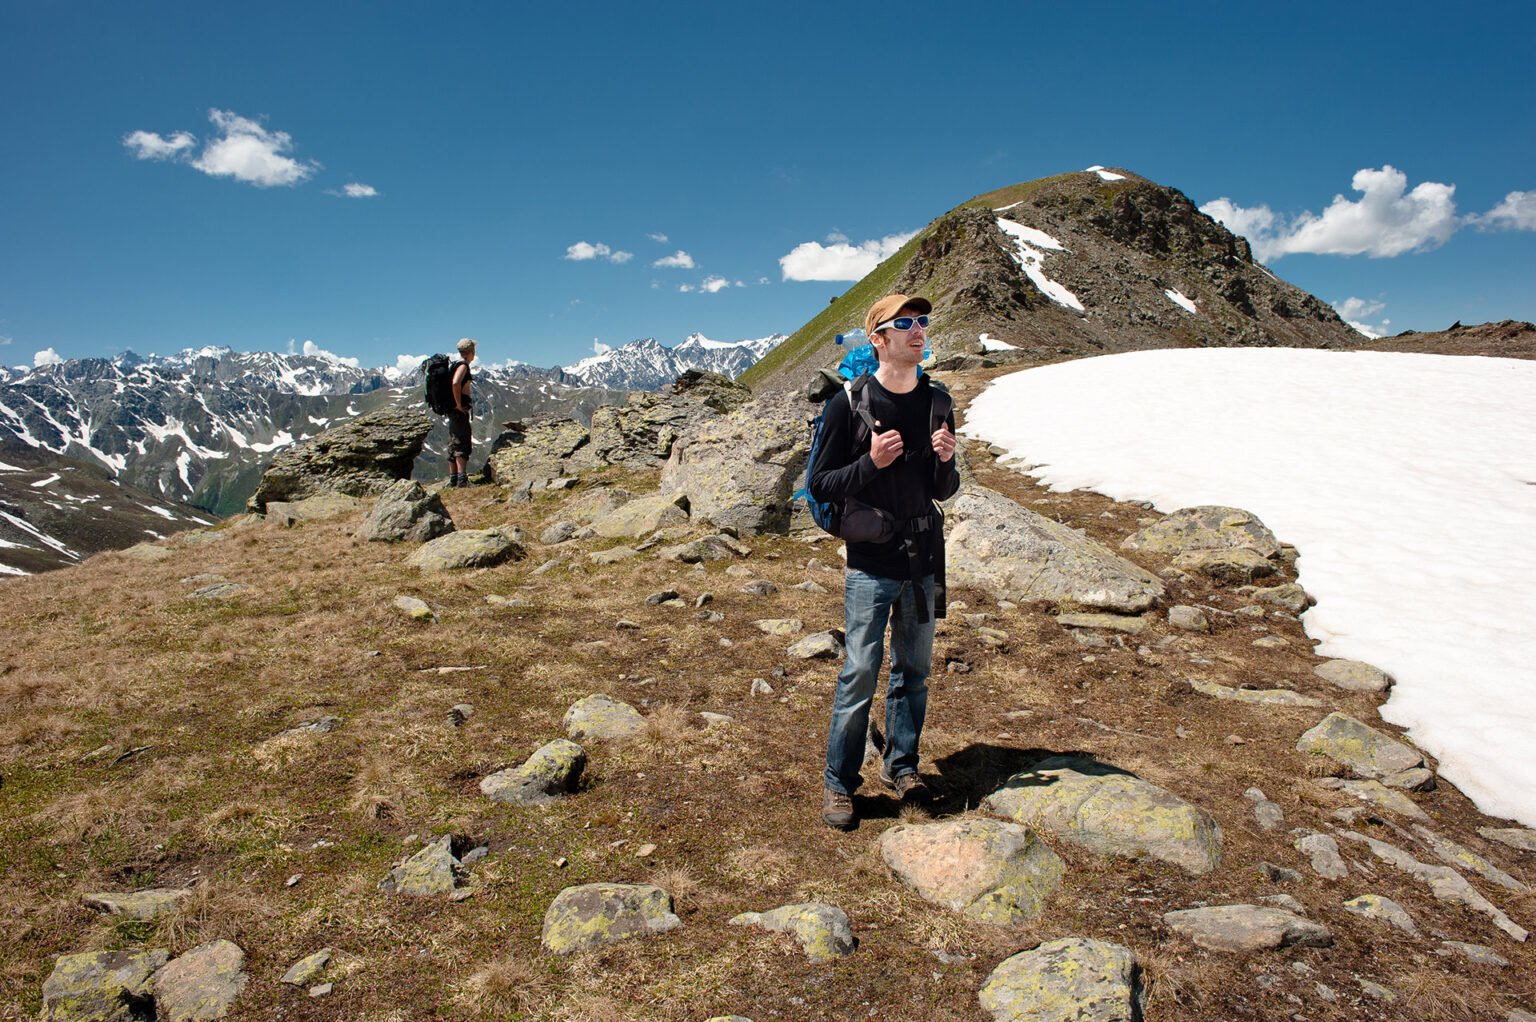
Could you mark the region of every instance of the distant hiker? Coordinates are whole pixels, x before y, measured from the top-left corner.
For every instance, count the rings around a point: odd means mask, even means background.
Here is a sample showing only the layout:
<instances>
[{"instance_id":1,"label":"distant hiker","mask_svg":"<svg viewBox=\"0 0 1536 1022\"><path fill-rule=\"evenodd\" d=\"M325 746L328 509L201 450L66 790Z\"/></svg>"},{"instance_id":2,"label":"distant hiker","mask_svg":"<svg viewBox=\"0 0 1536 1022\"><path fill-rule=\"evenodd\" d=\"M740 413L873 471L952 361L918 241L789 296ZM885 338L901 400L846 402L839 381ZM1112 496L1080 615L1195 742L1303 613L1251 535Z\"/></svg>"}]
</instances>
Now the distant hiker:
<instances>
[{"instance_id":1,"label":"distant hiker","mask_svg":"<svg viewBox=\"0 0 1536 1022\"><path fill-rule=\"evenodd\" d=\"M850 829L858 822L852 798L860 783L870 708L880 671L888 623L892 660L885 705L887 743L879 776L906 804L923 805L930 795L918 772L918 746L924 722L936 616L943 616L943 518L934 502L950 497L959 489L952 405L945 394L942 418L935 411L935 384L916 370L924 355L930 301L898 294L883 297L869 309L864 326L879 360L878 370L864 379L857 420L847 389L828 401L820 447L810 473L810 492L816 500L843 502L842 536L846 540L845 603L846 658L837 681L827 743L822 821L837 829Z\"/></svg>"},{"instance_id":2,"label":"distant hiker","mask_svg":"<svg viewBox=\"0 0 1536 1022\"><path fill-rule=\"evenodd\" d=\"M472 449L471 404L470 392L472 377L470 366L476 355L476 341L464 337L456 344L460 360L454 365L451 388L453 406L448 412L450 439L448 454L451 468L450 487L468 487L467 464Z\"/></svg>"}]
</instances>

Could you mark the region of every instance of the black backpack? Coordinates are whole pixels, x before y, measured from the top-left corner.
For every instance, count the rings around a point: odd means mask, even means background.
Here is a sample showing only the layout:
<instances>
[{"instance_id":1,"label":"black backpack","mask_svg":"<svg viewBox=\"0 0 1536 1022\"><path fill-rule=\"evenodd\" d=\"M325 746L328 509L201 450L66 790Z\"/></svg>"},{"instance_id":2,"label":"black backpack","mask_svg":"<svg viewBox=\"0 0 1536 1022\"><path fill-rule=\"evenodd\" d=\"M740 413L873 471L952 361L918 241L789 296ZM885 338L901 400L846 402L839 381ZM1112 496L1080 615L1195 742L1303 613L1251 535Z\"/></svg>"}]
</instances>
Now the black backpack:
<instances>
[{"instance_id":1,"label":"black backpack","mask_svg":"<svg viewBox=\"0 0 1536 1022\"><path fill-rule=\"evenodd\" d=\"M436 414L445 415L454 410L455 406L452 391L453 375L457 364L444 354L433 354L423 363L422 370L425 375L425 403Z\"/></svg>"}]
</instances>

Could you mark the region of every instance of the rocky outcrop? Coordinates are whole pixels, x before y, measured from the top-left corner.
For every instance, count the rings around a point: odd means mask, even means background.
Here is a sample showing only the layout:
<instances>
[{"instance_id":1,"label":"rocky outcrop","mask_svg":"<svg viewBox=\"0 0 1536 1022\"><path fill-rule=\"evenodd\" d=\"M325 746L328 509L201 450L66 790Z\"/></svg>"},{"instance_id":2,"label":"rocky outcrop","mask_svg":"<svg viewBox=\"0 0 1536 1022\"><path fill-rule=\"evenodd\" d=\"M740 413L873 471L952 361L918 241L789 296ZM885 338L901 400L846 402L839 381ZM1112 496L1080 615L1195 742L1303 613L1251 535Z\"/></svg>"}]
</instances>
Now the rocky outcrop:
<instances>
[{"instance_id":1,"label":"rocky outcrop","mask_svg":"<svg viewBox=\"0 0 1536 1022\"><path fill-rule=\"evenodd\" d=\"M427 492L420 484L410 480L402 480L393 484L382 493L357 530L356 535L363 540L391 542L426 542L453 531L454 525L438 493Z\"/></svg>"},{"instance_id":2,"label":"rocky outcrop","mask_svg":"<svg viewBox=\"0 0 1536 1022\"><path fill-rule=\"evenodd\" d=\"M971 585L992 592L996 597L1020 601L1046 600L1133 615L1146 610L1164 595L1164 586L1155 576L1074 530L1026 509L996 492L972 484L957 497L949 513L946 544L950 584Z\"/></svg>"},{"instance_id":3,"label":"rocky outcrop","mask_svg":"<svg viewBox=\"0 0 1536 1022\"><path fill-rule=\"evenodd\" d=\"M372 497L385 491L394 481L410 478L413 463L422 450L433 423L423 414L403 409L365 414L282 451L267 469L247 503L248 511L264 512L269 501L297 501L326 491L357 497Z\"/></svg>"},{"instance_id":4,"label":"rocky outcrop","mask_svg":"<svg viewBox=\"0 0 1536 1022\"><path fill-rule=\"evenodd\" d=\"M1347 715L1335 711L1297 740L1296 750L1325 756L1349 768L1362 778L1375 779L1391 787L1416 788L1424 786L1431 778L1420 753Z\"/></svg>"},{"instance_id":5,"label":"rocky outcrop","mask_svg":"<svg viewBox=\"0 0 1536 1022\"><path fill-rule=\"evenodd\" d=\"M113 951L60 955L42 988L43 1006L40 1022L127 1022L152 1017L153 977L169 960L168 951L158 949L145 951Z\"/></svg>"},{"instance_id":6,"label":"rocky outcrop","mask_svg":"<svg viewBox=\"0 0 1536 1022\"><path fill-rule=\"evenodd\" d=\"M1206 907L1166 913L1163 918L1168 926L1200 946L1212 950L1239 952L1273 950L1294 945L1324 947L1332 944L1332 936L1327 927L1279 908L1239 904Z\"/></svg>"},{"instance_id":7,"label":"rocky outcrop","mask_svg":"<svg viewBox=\"0 0 1536 1022\"><path fill-rule=\"evenodd\" d=\"M662 472L661 490L685 494L694 517L745 535L789 526L791 498L808 456L808 437L805 424L810 406L795 393L772 393L739 407L724 417L697 421L681 435Z\"/></svg>"},{"instance_id":8,"label":"rocky outcrop","mask_svg":"<svg viewBox=\"0 0 1536 1022\"><path fill-rule=\"evenodd\" d=\"M195 947L164 966L154 977L155 1014L156 1022L208 1022L226 1016L250 979L244 970L245 952L231 941L219 939Z\"/></svg>"}]
</instances>

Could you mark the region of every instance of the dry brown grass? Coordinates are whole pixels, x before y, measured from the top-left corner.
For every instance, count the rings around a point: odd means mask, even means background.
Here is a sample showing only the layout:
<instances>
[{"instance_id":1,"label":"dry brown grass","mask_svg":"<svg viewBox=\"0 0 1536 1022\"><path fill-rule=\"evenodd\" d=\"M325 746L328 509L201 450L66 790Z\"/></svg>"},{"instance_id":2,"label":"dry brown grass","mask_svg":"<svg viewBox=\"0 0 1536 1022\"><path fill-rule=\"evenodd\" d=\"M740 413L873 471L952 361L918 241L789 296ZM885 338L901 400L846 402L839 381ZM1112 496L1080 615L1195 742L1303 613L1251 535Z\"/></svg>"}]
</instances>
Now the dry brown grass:
<instances>
[{"instance_id":1,"label":"dry brown grass","mask_svg":"<svg viewBox=\"0 0 1536 1022\"><path fill-rule=\"evenodd\" d=\"M1339 798L1308 783L1309 758L1292 751L1305 717L1210 703L1180 684L1192 655L1216 661L1228 682L1253 677L1331 699L1369 718L1368 700L1319 691L1291 624L1292 651L1262 654L1237 627L1202 636L1149 634L1150 656L1128 648L1083 649L1037 607L1003 608L986 593L951 593L1011 636L1006 652L983 646L958 616L941 626L937 650L969 664L968 674L935 673L923 765L954 819L1033 751L1087 752L1167 786L1211 810L1225 830L1225 865L1202 879L1159 864L1099 857L1047 838L1069 864L1065 885L1035 925L979 928L904 889L881 861L876 842L888 826L922 823L870 780L860 799L867 816L854 834L833 833L818 822L822 742L837 664L793 662L752 620L796 615L816 629L839 621L840 597L831 550L784 538L752 538L751 572L781 587L767 598L740 593L746 575L640 559L598 570L580 561L592 543L561 552L573 565L533 577L547 551L496 569L441 578L402 571L403 550L351 541L346 521L240 533L211 548L176 547L173 560L142 566L106 557L48 578L3 582L11 627L0 639L0 868L0 1001L34 1018L51 956L73 950L230 937L247 950L253 979L241 1008L262 1018L280 1008L292 1019L653 1019L686 1022L729 1012L794 1020L827 1017L955 1022L976 1017L975 988L997 962L1032 943L1074 933L1122 941L1145 967L1155 1017L1197 1022L1291 1015L1294 992L1314 1019L1344 1018L1354 973L1415 992L1374 1019L1499 1017L1536 974L1532 947L1496 945L1513 963L1495 992L1452 960L1414 960L1407 942L1363 946L1326 886L1296 889L1313 915L1335 927L1336 947L1304 956L1342 997L1339 1007L1322 1006L1281 954L1259 962L1191 950L1161 927L1161 912L1202 901L1251 900L1274 890L1253 868L1261 860L1306 869L1287 838L1258 832L1241 790L1255 784L1286 809L1288 825L1323 829ZM477 781L559 735L566 706L599 691L640 706L648 731L629 746L592 743L582 792L545 811L494 805L479 796ZM561 886L603 880L655 883L671 893L685 926L662 937L557 960L538 950L541 915ZM402 839L453 831L490 844L492 856L473 868L475 895L463 903L413 902L379 893L378 880L411 849ZM793 939L727 926L730 916L802 900L828 900L846 910L864 947L845 963L810 969ZM148 931L83 911L81 893L149 886L194 886L197 898ZM291 996L272 980L301 954L329 944L366 962L324 1003ZM444 495L462 528L511 522L530 530L561 513L561 497L510 507L483 488ZM1145 514L1090 494L1058 494L1047 509L1093 537L1116 543ZM1440 832L1481 850L1474 826L1490 823L1445 784L1422 801ZM1378 867L1371 887L1447 927L1485 924L1444 910L1411 881ZM209 570L245 584L246 593L219 606L189 602L183 578ZM704 625L688 610L645 606L644 595L666 586L691 599L708 590L725 621ZM1026 479L978 463L981 480L1031 504L1044 498ZM408 622L390 606L405 591L437 607L437 624ZM273 740L286 729L331 712L344 721L334 734ZM1177 599L1234 609L1243 602L1220 587L1194 584ZM1519 918L1533 901L1498 891L1489 896ZM1530 883L1530 866L1494 848L1490 857ZM462 728L448 726L447 708L464 701L476 708ZM486 605L486 593L526 597L526 608ZM734 723L704 728L699 710L730 713ZM821 596L788 588L809 576L830 589ZM773 696L748 696L752 677L771 678ZM1279 979L1274 992L1254 987L1258 968ZM443 665L484 665L483 670L438 675ZM114 766L121 751L153 747Z\"/></svg>"}]
</instances>

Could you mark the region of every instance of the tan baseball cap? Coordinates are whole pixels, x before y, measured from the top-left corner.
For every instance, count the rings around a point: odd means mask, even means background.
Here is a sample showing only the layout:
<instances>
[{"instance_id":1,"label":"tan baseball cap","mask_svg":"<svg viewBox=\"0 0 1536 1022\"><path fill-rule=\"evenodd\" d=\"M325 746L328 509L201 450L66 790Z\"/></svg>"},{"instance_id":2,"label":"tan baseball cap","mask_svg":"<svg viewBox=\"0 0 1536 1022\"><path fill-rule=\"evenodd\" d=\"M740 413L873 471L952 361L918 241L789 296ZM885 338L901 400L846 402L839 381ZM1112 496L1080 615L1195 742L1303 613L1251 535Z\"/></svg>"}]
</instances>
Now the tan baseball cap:
<instances>
[{"instance_id":1,"label":"tan baseball cap","mask_svg":"<svg viewBox=\"0 0 1536 1022\"><path fill-rule=\"evenodd\" d=\"M883 297L874 303L866 314L865 325L865 334L873 335L876 325L894 317L904 308L911 308L924 315L931 313L932 309L931 302L920 297L896 294Z\"/></svg>"}]
</instances>

